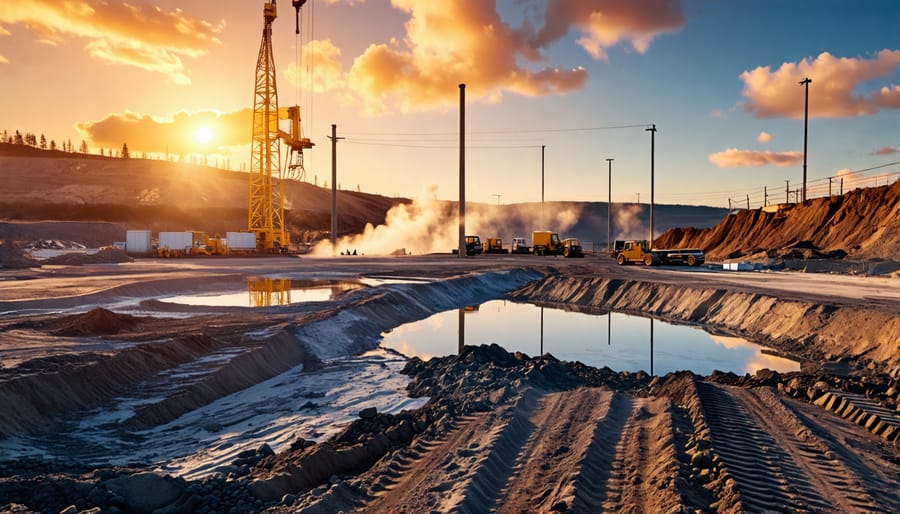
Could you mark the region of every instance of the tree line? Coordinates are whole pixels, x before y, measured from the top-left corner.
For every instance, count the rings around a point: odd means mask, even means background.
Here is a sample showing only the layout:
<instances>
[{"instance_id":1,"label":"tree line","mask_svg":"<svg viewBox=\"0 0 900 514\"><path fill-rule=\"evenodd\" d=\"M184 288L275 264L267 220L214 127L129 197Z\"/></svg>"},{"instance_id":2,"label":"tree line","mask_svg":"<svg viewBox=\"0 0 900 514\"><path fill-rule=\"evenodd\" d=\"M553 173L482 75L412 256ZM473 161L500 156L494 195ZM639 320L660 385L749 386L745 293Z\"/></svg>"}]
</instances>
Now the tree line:
<instances>
[{"instance_id":1,"label":"tree line","mask_svg":"<svg viewBox=\"0 0 900 514\"><path fill-rule=\"evenodd\" d=\"M44 150L51 150L75 153L72 140L63 140L59 145L52 139L48 142L44 134L40 134L39 138L33 133L27 132L23 134L18 130L15 130L14 134L10 134L4 129L0 135L0 143L30 146ZM102 156L107 155L110 157L122 158L126 159L130 158L130 153L126 143L124 143L121 151L111 149L105 150L101 147L98 153ZM89 154L89 148L85 140L82 140L78 148L78 153Z\"/></svg>"}]
</instances>

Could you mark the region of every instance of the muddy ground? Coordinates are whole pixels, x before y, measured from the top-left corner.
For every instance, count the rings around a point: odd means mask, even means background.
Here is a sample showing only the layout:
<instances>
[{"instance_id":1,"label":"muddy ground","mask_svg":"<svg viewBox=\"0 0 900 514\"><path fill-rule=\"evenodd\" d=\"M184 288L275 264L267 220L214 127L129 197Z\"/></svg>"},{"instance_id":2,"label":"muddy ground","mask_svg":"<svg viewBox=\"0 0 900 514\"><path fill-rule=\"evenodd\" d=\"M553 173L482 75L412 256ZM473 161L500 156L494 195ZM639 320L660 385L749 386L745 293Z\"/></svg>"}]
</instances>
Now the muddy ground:
<instances>
[{"instance_id":1,"label":"muddy ground","mask_svg":"<svg viewBox=\"0 0 900 514\"><path fill-rule=\"evenodd\" d=\"M618 267L607 256L570 260L524 256L485 256L469 259L425 256L389 258L215 258L169 261L139 259L129 263L0 271L0 352L0 401L7 413L0 421L0 446L19 437L55 448L56 457L5 458L0 452L0 507L6 510L52 512L98 509L109 512L738 512L900 512L900 336L900 280L893 278L796 273L726 273L697 268ZM53 431L64 422L198 362L204 365L153 402L137 405L105 428L128 439L160 426L188 425L193 412L302 366L303 374L326 372L340 355L355 355L376 346L379 333L443 310L461 308L499 297L592 312L614 310L683 323L700 323L713 331L758 342L801 361L802 372L785 374L761 371L750 377L719 373L704 378L685 372L660 377L598 369L545 356L513 355L496 346L467 347L458 355L404 364L409 396L429 398L421 407L389 413L366 408L327 437L297 437L274 452L268 444L230 456L228 462L206 473L166 473L166 464L151 459L106 465L91 463L83 448L66 447L66 434ZM177 307L157 301L161 296L219 290L254 276L428 278L342 292L332 301L262 309Z\"/></svg>"}]
</instances>

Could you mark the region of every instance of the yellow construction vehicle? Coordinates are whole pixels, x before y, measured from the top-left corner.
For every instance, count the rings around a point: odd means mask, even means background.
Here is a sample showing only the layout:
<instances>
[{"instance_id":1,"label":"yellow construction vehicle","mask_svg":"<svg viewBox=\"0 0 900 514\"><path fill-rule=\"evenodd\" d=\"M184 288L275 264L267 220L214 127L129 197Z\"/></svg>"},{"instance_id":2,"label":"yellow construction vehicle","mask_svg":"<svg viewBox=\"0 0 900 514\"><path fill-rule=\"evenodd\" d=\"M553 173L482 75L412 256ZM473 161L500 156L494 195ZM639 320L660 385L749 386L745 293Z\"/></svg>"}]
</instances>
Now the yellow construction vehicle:
<instances>
[{"instance_id":1,"label":"yellow construction vehicle","mask_svg":"<svg viewBox=\"0 0 900 514\"><path fill-rule=\"evenodd\" d=\"M503 248L501 238L486 238L484 248L484 253L489 254L508 254L509 250Z\"/></svg>"},{"instance_id":2,"label":"yellow construction vehicle","mask_svg":"<svg viewBox=\"0 0 900 514\"><path fill-rule=\"evenodd\" d=\"M532 252L536 255L561 255L564 249L559 237L558 233L549 231L534 231L532 241Z\"/></svg>"}]
</instances>

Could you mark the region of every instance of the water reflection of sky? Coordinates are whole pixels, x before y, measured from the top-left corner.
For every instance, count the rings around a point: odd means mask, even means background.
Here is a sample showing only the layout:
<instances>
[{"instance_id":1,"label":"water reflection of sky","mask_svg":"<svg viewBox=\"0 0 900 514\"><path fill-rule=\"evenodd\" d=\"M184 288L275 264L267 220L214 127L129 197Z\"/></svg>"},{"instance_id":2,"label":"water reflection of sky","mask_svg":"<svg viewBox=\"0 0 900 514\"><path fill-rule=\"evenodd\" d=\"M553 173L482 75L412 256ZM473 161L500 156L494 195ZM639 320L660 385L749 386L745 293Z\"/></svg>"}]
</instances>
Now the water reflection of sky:
<instances>
[{"instance_id":1,"label":"water reflection of sky","mask_svg":"<svg viewBox=\"0 0 900 514\"><path fill-rule=\"evenodd\" d=\"M282 279L252 279L247 282L247 288L241 291L219 292L194 295L181 295L164 298L159 301L187 305L222 307L264 307L299 303L328 301L341 292L363 287L361 283L341 281L323 282Z\"/></svg>"},{"instance_id":2,"label":"water reflection of sky","mask_svg":"<svg viewBox=\"0 0 900 514\"><path fill-rule=\"evenodd\" d=\"M767 368L783 372L799 370L799 363L761 352L762 347L739 338L711 335L696 327L666 324L660 321L617 313L598 315L580 313L497 300L489 302L462 314L466 345L497 343L510 351L520 351L532 356L541 354L541 319L543 315L543 351L563 360L578 361L597 367L607 366L616 371L645 371L660 375L679 370L689 370L701 375L710 375L714 370L729 371L739 374L752 373L759 369ZM458 352L460 317L458 309L437 314L421 321L403 325L384 335L383 345L409 356L417 356L424 359ZM653 349L651 362L651 322L653 334Z\"/></svg>"}]
</instances>

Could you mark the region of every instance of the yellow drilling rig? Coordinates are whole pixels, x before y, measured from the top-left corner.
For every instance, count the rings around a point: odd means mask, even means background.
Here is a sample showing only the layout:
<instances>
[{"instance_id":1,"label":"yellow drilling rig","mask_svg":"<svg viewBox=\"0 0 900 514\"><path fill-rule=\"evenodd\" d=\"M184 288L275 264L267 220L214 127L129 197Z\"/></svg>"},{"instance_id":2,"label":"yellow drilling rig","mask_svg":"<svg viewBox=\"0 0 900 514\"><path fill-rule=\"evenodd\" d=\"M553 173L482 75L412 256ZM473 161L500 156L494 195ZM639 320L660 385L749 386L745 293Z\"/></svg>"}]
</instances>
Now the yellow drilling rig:
<instances>
[{"instance_id":1,"label":"yellow drilling rig","mask_svg":"<svg viewBox=\"0 0 900 514\"><path fill-rule=\"evenodd\" d=\"M282 140L291 152L286 164L286 170L291 170L296 176L296 170L303 170L303 150L314 146L310 139L302 137L300 127L300 106L292 106L280 112L278 105L275 68L271 41L272 23L277 17L276 0L264 3L264 24L261 44L256 67L253 121L249 185L248 231L256 233L256 251L269 252L285 252L290 246L290 235L285 226L284 207L284 181L287 177L281 172L280 149ZM299 36L299 25L300 9L307 0L291 0L297 16L296 32ZM290 119L289 133L279 129L279 119Z\"/></svg>"}]
</instances>

